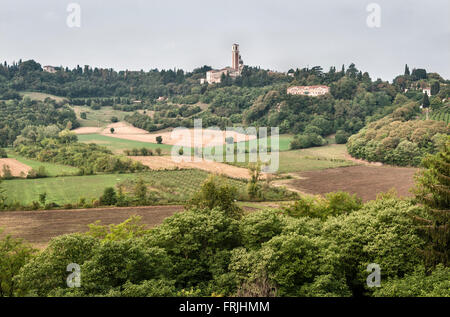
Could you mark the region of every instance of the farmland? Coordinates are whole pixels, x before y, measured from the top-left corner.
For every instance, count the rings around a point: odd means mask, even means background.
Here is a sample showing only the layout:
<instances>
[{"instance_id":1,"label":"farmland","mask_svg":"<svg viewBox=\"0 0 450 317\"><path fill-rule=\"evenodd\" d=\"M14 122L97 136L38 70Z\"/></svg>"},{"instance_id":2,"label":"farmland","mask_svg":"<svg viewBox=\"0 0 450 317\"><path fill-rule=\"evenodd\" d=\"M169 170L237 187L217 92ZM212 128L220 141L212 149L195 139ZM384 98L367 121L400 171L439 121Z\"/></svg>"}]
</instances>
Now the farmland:
<instances>
[{"instance_id":1,"label":"farmland","mask_svg":"<svg viewBox=\"0 0 450 317\"><path fill-rule=\"evenodd\" d=\"M448 124L450 123L450 108L448 105L446 108L438 109L440 110L431 111L429 114L429 119L437 121L443 121ZM425 119L427 117L424 115L422 115L421 119Z\"/></svg>"},{"instance_id":2,"label":"farmland","mask_svg":"<svg viewBox=\"0 0 450 317\"><path fill-rule=\"evenodd\" d=\"M42 101L48 98L52 99L58 102L66 100L65 98L57 96L50 94L40 92L36 92L24 91L25 92L21 92L20 94L25 97L28 97L33 100L37 100Z\"/></svg>"},{"instance_id":3,"label":"farmland","mask_svg":"<svg viewBox=\"0 0 450 317\"><path fill-rule=\"evenodd\" d=\"M98 110L93 110L89 107L85 106L72 106L77 116L77 118L80 123L81 127L105 127L111 123L111 117L116 116L118 120L122 120L128 113L124 111L115 110L110 106L106 106L102 107ZM82 112L86 113L86 119L82 119L80 116Z\"/></svg>"},{"instance_id":4,"label":"farmland","mask_svg":"<svg viewBox=\"0 0 450 317\"><path fill-rule=\"evenodd\" d=\"M298 150L284 151L279 151L279 167L278 172L279 174L304 171L312 170L316 170L346 166L355 165L352 161L348 160L346 156L347 151L344 145L333 144L325 146ZM247 153L245 162L235 162L229 164L242 167L248 167L249 161L249 156ZM275 153L268 153L271 154L275 155Z\"/></svg>"},{"instance_id":5,"label":"farmland","mask_svg":"<svg viewBox=\"0 0 450 317\"><path fill-rule=\"evenodd\" d=\"M94 143L106 147L112 151L116 153L121 153L125 150L130 150L134 148L139 148L137 149L145 148L153 150L157 148L161 149L163 155L169 154L173 145L152 143L139 141L130 140L117 138L100 134L81 134L77 136L79 141L85 143Z\"/></svg>"},{"instance_id":6,"label":"farmland","mask_svg":"<svg viewBox=\"0 0 450 317\"><path fill-rule=\"evenodd\" d=\"M162 170L139 174L109 174L85 176L70 176L35 179L18 179L8 180L4 182L7 195L11 201L17 201L23 204L29 204L39 199L39 194L47 193L47 202L52 202L60 205L78 202L80 198L84 198L88 201L99 198L106 187L113 187L120 183L124 185L126 189L132 190L133 182L141 176L149 185L149 190L153 191L158 201L162 203L182 202L190 198L193 193L198 190L204 180L208 177L209 173L199 170L178 170L166 171ZM241 181L228 179L227 181L242 191L245 187L245 183Z\"/></svg>"},{"instance_id":7,"label":"farmland","mask_svg":"<svg viewBox=\"0 0 450 317\"><path fill-rule=\"evenodd\" d=\"M15 159L21 163L27 165L36 171L40 166L44 167L46 171L48 176L53 177L53 176L74 175L78 172L78 168L70 166L52 163L38 161L25 158L11 151L8 151L8 157Z\"/></svg>"},{"instance_id":8,"label":"farmland","mask_svg":"<svg viewBox=\"0 0 450 317\"><path fill-rule=\"evenodd\" d=\"M100 220L102 224L117 224L122 222L132 216L138 216L142 217L142 222L149 228L162 223L164 219L174 214L183 210L183 206L172 205L170 206L154 206L123 208L103 208L72 210L57 210L35 211L31 212L27 211L20 211L4 212L0 213L0 227L5 228L4 234L10 234L15 237L22 238L32 243L34 247L41 248L45 248L51 239L60 235L78 232L84 232L88 230L88 225Z\"/></svg>"},{"instance_id":9,"label":"farmland","mask_svg":"<svg viewBox=\"0 0 450 317\"><path fill-rule=\"evenodd\" d=\"M288 188L309 194L324 194L338 190L348 192L362 198L363 201L374 200L379 193L386 192L394 189L399 196L412 196L410 190L414 185L414 175L418 170L415 168L408 168L384 166L379 167L375 166L351 166L338 168L303 172L296 174L296 178L285 183Z\"/></svg>"}]
</instances>

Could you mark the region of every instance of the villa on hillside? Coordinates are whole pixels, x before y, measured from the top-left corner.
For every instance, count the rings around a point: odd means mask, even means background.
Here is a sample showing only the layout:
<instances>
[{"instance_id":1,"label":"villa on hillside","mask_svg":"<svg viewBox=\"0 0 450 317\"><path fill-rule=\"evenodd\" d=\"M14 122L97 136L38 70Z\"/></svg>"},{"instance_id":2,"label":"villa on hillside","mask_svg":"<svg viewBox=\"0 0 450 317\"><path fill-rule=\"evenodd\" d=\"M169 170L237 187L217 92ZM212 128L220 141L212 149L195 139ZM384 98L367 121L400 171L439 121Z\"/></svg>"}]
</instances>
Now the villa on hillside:
<instances>
[{"instance_id":1,"label":"villa on hillside","mask_svg":"<svg viewBox=\"0 0 450 317\"><path fill-rule=\"evenodd\" d=\"M425 93L429 96L431 96L431 88L429 87L424 88L422 90L423 94L425 94Z\"/></svg>"},{"instance_id":2,"label":"villa on hillside","mask_svg":"<svg viewBox=\"0 0 450 317\"><path fill-rule=\"evenodd\" d=\"M46 65L47 66L43 66L43 71L51 73L56 73L57 71L55 67L54 66Z\"/></svg>"},{"instance_id":3,"label":"villa on hillside","mask_svg":"<svg viewBox=\"0 0 450 317\"><path fill-rule=\"evenodd\" d=\"M327 93L329 93L329 87L324 85L315 85L313 86L297 86L289 87L287 90L287 94L294 95L299 95L316 96L323 95Z\"/></svg>"}]
</instances>

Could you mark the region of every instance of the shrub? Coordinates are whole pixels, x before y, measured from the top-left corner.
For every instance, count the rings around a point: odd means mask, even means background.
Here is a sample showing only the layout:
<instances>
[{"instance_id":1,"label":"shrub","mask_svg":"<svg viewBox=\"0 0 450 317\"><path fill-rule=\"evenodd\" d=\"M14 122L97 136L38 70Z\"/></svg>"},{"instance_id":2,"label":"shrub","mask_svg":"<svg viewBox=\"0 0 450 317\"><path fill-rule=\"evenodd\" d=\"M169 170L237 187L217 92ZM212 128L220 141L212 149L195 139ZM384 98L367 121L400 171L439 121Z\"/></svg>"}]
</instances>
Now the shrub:
<instances>
[{"instance_id":1,"label":"shrub","mask_svg":"<svg viewBox=\"0 0 450 317\"><path fill-rule=\"evenodd\" d=\"M325 219L331 216L335 216L343 214L348 214L356 210L359 210L362 206L362 200L355 195L344 192L327 193L324 198L320 197L316 197L312 198L308 197L303 197L297 201L291 206L284 209L288 215L295 217L309 217Z\"/></svg>"},{"instance_id":2,"label":"shrub","mask_svg":"<svg viewBox=\"0 0 450 317\"><path fill-rule=\"evenodd\" d=\"M336 133L335 138L336 143L339 144L343 144L347 143L348 137L349 139L350 134L342 130L338 130Z\"/></svg>"},{"instance_id":3,"label":"shrub","mask_svg":"<svg viewBox=\"0 0 450 317\"><path fill-rule=\"evenodd\" d=\"M115 191L114 188L110 187L106 187L103 194L100 198L100 204L105 205L115 205L117 201L117 196Z\"/></svg>"},{"instance_id":4,"label":"shrub","mask_svg":"<svg viewBox=\"0 0 450 317\"><path fill-rule=\"evenodd\" d=\"M8 157L7 154L6 150L2 148L0 148L0 158L6 158Z\"/></svg>"},{"instance_id":5,"label":"shrub","mask_svg":"<svg viewBox=\"0 0 450 317\"><path fill-rule=\"evenodd\" d=\"M6 165L3 165L1 174L1 178L4 179L12 179L13 177L12 172L9 166L9 165L4 164Z\"/></svg>"}]
</instances>

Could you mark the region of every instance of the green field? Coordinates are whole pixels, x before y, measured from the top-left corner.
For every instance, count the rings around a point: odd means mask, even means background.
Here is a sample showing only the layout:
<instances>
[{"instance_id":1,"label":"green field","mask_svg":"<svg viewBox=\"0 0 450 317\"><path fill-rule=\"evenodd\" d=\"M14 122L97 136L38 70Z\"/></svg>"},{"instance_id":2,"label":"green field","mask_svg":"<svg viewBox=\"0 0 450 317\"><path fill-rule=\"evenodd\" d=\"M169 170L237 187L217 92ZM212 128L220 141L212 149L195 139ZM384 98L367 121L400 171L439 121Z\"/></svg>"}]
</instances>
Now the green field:
<instances>
[{"instance_id":1,"label":"green field","mask_svg":"<svg viewBox=\"0 0 450 317\"><path fill-rule=\"evenodd\" d=\"M41 166L43 166L47 172L49 177L50 176L73 175L75 175L79 171L78 168L70 166L51 163L46 162L42 162L22 157L11 151L7 151L8 155L8 158L16 159L18 161L29 166L35 170L36 170Z\"/></svg>"},{"instance_id":2,"label":"green field","mask_svg":"<svg viewBox=\"0 0 450 317\"><path fill-rule=\"evenodd\" d=\"M131 191L135 182L139 177L143 178L159 203L169 203L176 202L183 203L193 195L200 187L203 182L209 175L207 172L192 169L192 170L154 171L139 174L110 174L86 176L70 176L35 179L19 179L7 180L2 183L2 187L6 190L6 194L10 202L17 201L23 204L29 204L39 199L39 194L43 193L47 193L47 203L53 202L60 205L70 203L76 203L82 197L89 201L99 198L106 187L113 187L117 184L124 184L124 191ZM246 183L242 181L227 178L226 181L231 185L235 186L241 191L245 190Z\"/></svg>"},{"instance_id":3,"label":"green field","mask_svg":"<svg viewBox=\"0 0 450 317\"><path fill-rule=\"evenodd\" d=\"M332 146L326 146L290 151L280 152L280 162L279 173L301 172L303 171L316 170L354 165L353 161L346 160L344 156L346 152L346 145L334 145Z\"/></svg>"},{"instance_id":4,"label":"green field","mask_svg":"<svg viewBox=\"0 0 450 317\"><path fill-rule=\"evenodd\" d=\"M46 98L50 98L58 102L66 100L66 98L53 95L45 93L38 92L34 92L24 91L25 92L20 92L21 95L24 96L28 97L33 100L37 100L42 101L46 99Z\"/></svg>"},{"instance_id":5,"label":"green field","mask_svg":"<svg viewBox=\"0 0 450 317\"><path fill-rule=\"evenodd\" d=\"M17 179L4 181L2 185L5 189L9 201L17 201L23 204L29 204L33 201L38 201L40 193L47 193L47 202L53 202L58 204L71 203L77 202L81 196L89 200L97 198L102 194L105 187L114 186L116 183L126 179L136 177L136 174L108 174L106 175L78 176L74 176L34 179Z\"/></svg>"},{"instance_id":6,"label":"green field","mask_svg":"<svg viewBox=\"0 0 450 317\"><path fill-rule=\"evenodd\" d=\"M346 166L354 165L353 161L346 160L345 156L347 152L345 145L338 145L334 144L325 146L312 148L279 152L279 166L278 173L283 173L298 172ZM245 162L241 162L229 163L229 164L242 167L248 167L249 163L247 153Z\"/></svg>"},{"instance_id":7,"label":"green field","mask_svg":"<svg viewBox=\"0 0 450 317\"><path fill-rule=\"evenodd\" d=\"M98 110L94 110L87 106L72 106L77 116L77 119L80 123L81 127L104 127L111 124L111 117L113 116L118 117L119 121L123 121L123 117L132 113L123 111L118 110L114 110L111 106L103 106ZM81 112L85 112L87 115L87 119L81 119L80 116Z\"/></svg>"},{"instance_id":8,"label":"green field","mask_svg":"<svg viewBox=\"0 0 450 317\"><path fill-rule=\"evenodd\" d=\"M163 144L159 144L122 139L98 134L85 134L83 135L78 135L78 141L85 143L93 143L104 146L112 151L117 153L121 153L126 149L130 150L134 148L138 148L139 149L144 147L150 149L154 150L157 148L161 148L163 154L170 154L171 149L172 145Z\"/></svg>"}]
</instances>

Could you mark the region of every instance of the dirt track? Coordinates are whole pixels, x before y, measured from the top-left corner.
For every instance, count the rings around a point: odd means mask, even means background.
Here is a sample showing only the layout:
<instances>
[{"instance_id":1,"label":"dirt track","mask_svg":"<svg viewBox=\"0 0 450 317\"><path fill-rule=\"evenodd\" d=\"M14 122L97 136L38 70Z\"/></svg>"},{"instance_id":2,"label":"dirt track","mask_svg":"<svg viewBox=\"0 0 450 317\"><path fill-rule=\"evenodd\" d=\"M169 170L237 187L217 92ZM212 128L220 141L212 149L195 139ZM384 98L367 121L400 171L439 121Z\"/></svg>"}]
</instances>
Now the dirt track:
<instances>
[{"instance_id":1,"label":"dirt track","mask_svg":"<svg viewBox=\"0 0 450 317\"><path fill-rule=\"evenodd\" d=\"M60 235L77 232L84 232L88 230L87 225L99 220L103 225L108 224L119 224L133 215L138 215L142 217L142 223L150 227L160 224L166 218L174 214L183 210L183 206L149 206L145 207L105 208L70 210L32 211L20 211L0 212L0 228L4 229L2 235L10 233L13 237L22 238L31 243L38 248L44 248L52 238Z\"/></svg>"},{"instance_id":2,"label":"dirt track","mask_svg":"<svg viewBox=\"0 0 450 317\"><path fill-rule=\"evenodd\" d=\"M7 158L1 158L0 161L0 176L3 176L3 167L5 166L9 166L12 176L17 177L26 177L27 174L32 168L25 164L21 163L15 159Z\"/></svg>"},{"instance_id":3,"label":"dirt track","mask_svg":"<svg viewBox=\"0 0 450 317\"><path fill-rule=\"evenodd\" d=\"M386 192L393 188L395 188L399 196L413 196L409 191L414 185L414 175L417 170L416 168L408 168L385 166L352 166L345 167L305 172L295 174L300 178L289 181L285 184L287 188L291 188L305 193L314 194L324 194L329 192L344 191L357 195L366 201L375 199L378 193L382 192Z\"/></svg>"}]
</instances>

